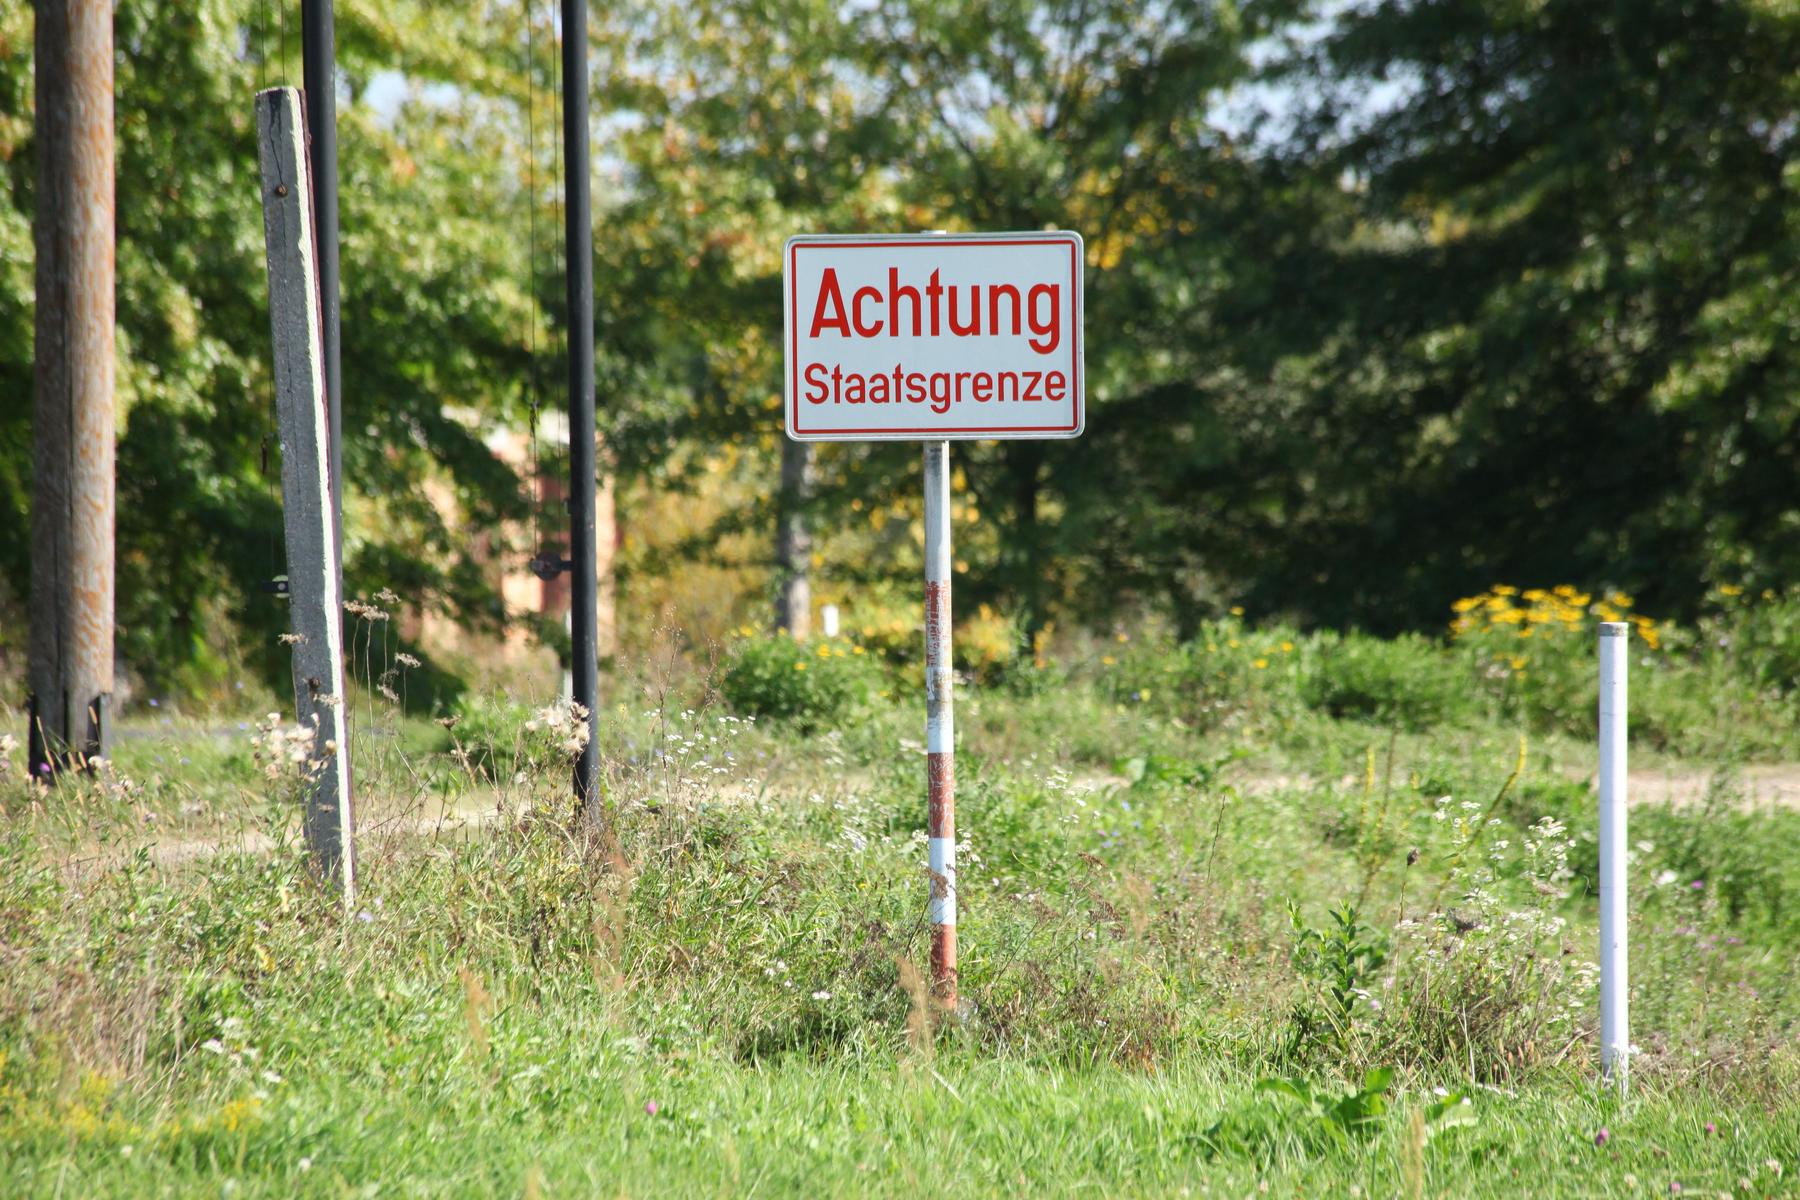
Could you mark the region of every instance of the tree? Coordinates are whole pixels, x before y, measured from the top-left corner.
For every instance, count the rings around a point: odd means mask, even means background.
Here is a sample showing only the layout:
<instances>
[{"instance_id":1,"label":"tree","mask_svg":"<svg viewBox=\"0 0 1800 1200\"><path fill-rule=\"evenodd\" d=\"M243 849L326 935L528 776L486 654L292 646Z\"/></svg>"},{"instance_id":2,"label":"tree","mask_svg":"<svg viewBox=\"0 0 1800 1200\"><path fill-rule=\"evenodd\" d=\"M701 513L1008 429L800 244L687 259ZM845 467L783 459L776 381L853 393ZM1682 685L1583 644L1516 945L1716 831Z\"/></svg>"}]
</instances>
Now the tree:
<instances>
[{"instance_id":1,"label":"tree","mask_svg":"<svg viewBox=\"0 0 1800 1200\"><path fill-rule=\"evenodd\" d=\"M989 525L963 544L970 564L965 596L1002 601L1028 633L1073 597L1113 608L1129 593L1113 586L1122 579L1157 594L1178 588L1154 546L1108 543L1121 482L1165 461L1164 446L1185 444L1212 419L1203 358L1210 344L1178 336L1224 283L1226 254L1206 213L1221 178L1238 175L1229 138L1212 121L1217 99L1251 72L1246 50L1293 6L1061 2L951 6L896 0L857 9L805 0L775 6L727 1L674 15L653 9L618 18L625 62L657 64L641 74L641 132L626 141L634 190L620 216L634 232L629 295L689 345L690 386L670 378L664 404L634 416L638 445L678 422L722 441L749 439L772 459L779 394L779 246L791 232L1075 228L1087 235L1089 340L1088 381L1095 417L1081 444L1015 443L957 448L970 499ZM917 494L917 451L909 446L821 447L817 504L881 507ZM903 535L878 544L887 560L855 567L871 575L917 572L917 549ZM668 354L670 340L625 337L624 356ZM774 525L774 507L733 518Z\"/></svg>"},{"instance_id":2,"label":"tree","mask_svg":"<svg viewBox=\"0 0 1800 1200\"><path fill-rule=\"evenodd\" d=\"M1353 180L1356 221L1327 227L1285 256L1281 269L1331 275L1336 286L1277 365L1299 383L1285 428L1258 440L1264 466L1292 471L1296 484L1273 516L1243 523L1264 530L1272 552L1261 562L1252 594L1266 607L1292 606L1314 619L1386 627L1441 621L1445 601L1496 581L1616 583L1654 611L1684 612L1713 580L1765 586L1794 578L1800 459L1796 206L1800 141L1800 9L1750 0L1598 6L1573 0L1496 4L1459 0L1390 0L1348 9L1326 36L1290 60L1290 71L1327 82L1285 149L1286 161Z\"/></svg>"},{"instance_id":3,"label":"tree","mask_svg":"<svg viewBox=\"0 0 1800 1200\"><path fill-rule=\"evenodd\" d=\"M299 77L297 18L250 0L121 0L116 9L118 158L119 638L123 655L157 690L216 684L240 653L279 679L281 611L257 586L279 569L279 502L268 371L268 331L250 99L257 85ZM350 101L339 109L343 182L347 573L352 594L390 586L417 604L443 606L478 624L498 620L498 601L466 540L454 535L420 483L438 479L475 524L524 516L527 505L518 478L485 448L483 433L496 422L520 422L529 402L530 329L544 323L542 297L531 292L522 216L547 198L524 195L523 105L528 95L521 6L495 3L464 21L445 21L435 5L413 2L339 4L340 68ZM30 7L8 6L0 25L0 273L0 389L28 394L31 353ZM24 517L29 463L25 413L10 405L0 412L0 574L22 581L29 570ZM536 76L543 97L553 51L549 13L538 14ZM372 79L403 70L404 95L380 108L370 101ZM542 270L539 292L552 295L556 281Z\"/></svg>"}]
</instances>

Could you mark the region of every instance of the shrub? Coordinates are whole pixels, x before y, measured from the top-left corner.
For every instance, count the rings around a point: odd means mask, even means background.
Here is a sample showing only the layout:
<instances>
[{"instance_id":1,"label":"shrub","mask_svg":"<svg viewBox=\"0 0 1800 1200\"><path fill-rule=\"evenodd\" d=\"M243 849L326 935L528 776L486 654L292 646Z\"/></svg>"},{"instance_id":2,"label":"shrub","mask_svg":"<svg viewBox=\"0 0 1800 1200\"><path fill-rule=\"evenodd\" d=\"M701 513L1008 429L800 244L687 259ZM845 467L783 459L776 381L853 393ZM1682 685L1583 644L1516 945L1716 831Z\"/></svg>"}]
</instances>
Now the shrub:
<instances>
[{"instance_id":1,"label":"shrub","mask_svg":"<svg viewBox=\"0 0 1800 1200\"><path fill-rule=\"evenodd\" d=\"M1700 647L1725 659L1731 675L1757 688L1789 692L1800 689L1800 589L1791 588L1784 594L1767 589L1755 595L1733 585L1720 585L1709 597L1718 611L1701 619L1696 631Z\"/></svg>"},{"instance_id":2,"label":"shrub","mask_svg":"<svg viewBox=\"0 0 1800 1200\"><path fill-rule=\"evenodd\" d=\"M1202 729L1216 729L1242 722L1253 714L1276 715L1291 705L1298 676L1304 671L1305 641L1295 630L1280 626L1249 628L1236 610L1226 617L1203 623L1189 642L1173 643L1162 637L1142 637L1126 644L1114 643L1100 659L1100 677L1106 690L1121 704L1147 704Z\"/></svg>"},{"instance_id":3,"label":"shrub","mask_svg":"<svg viewBox=\"0 0 1800 1200\"><path fill-rule=\"evenodd\" d=\"M1633 740L1683 755L1781 757L1794 753L1794 716L1800 701L1794 683L1800 664L1800 602L1770 590L1754 596L1728 584L1715 589L1710 598L1715 609L1691 628L1661 623L1633 610L1634 599L1622 593L1589 594L1566 584L1548 590L1498 585L1481 594L1456 601L1449 634L1470 671L1499 714L1524 720L1536 728L1591 737L1595 719L1598 622L1622 621L1631 624L1631 696Z\"/></svg>"},{"instance_id":4,"label":"shrub","mask_svg":"<svg viewBox=\"0 0 1800 1200\"><path fill-rule=\"evenodd\" d=\"M1669 628L1633 610L1633 598L1615 591L1599 597L1566 584L1549 589L1497 585L1482 594L1455 601L1449 635L1500 714L1523 719L1535 727L1584 736L1592 735L1597 697L1597 635L1600 622L1629 622L1633 627L1633 644L1654 655L1659 667L1668 661L1661 649Z\"/></svg>"},{"instance_id":5,"label":"shrub","mask_svg":"<svg viewBox=\"0 0 1800 1200\"><path fill-rule=\"evenodd\" d=\"M799 642L786 635L746 637L732 649L721 683L721 693L729 705L740 714L791 720L808 729L830 721L842 721L870 702L881 686L880 665L860 647L843 638Z\"/></svg>"},{"instance_id":6,"label":"shrub","mask_svg":"<svg viewBox=\"0 0 1800 1200\"><path fill-rule=\"evenodd\" d=\"M535 776L569 765L577 749L569 744L569 704L561 702L541 711L509 697L465 696L456 706L450 730L458 758L489 779L504 780L520 773Z\"/></svg>"},{"instance_id":7,"label":"shrub","mask_svg":"<svg viewBox=\"0 0 1800 1200\"><path fill-rule=\"evenodd\" d=\"M1417 635L1405 635L1388 642L1353 632L1341 638L1320 635L1318 655L1301 684L1301 697L1310 706L1340 717L1353 717L1398 724L1414 731L1465 716L1470 708L1468 690L1453 672L1446 670L1445 655L1435 644Z\"/></svg>"}]
</instances>

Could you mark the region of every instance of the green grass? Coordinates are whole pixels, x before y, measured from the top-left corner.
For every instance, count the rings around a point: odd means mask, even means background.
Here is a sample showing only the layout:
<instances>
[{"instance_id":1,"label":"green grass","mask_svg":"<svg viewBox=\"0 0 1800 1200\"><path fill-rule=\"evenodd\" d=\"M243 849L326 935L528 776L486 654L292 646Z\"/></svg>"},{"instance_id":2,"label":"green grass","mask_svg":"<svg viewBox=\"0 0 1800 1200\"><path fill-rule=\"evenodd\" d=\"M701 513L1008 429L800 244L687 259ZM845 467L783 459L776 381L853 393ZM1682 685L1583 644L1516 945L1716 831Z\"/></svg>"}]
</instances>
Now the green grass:
<instances>
[{"instance_id":1,"label":"green grass","mask_svg":"<svg viewBox=\"0 0 1800 1200\"><path fill-rule=\"evenodd\" d=\"M602 724L614 823L604 838L570 831L564 766L522 706L490 705L451 729L360 701L364 885L348 913L315 886L294 838L292 781L268 776L236 721L135 723L107 778L43 793L0 775L0 1175L16 1195L1261 1195L1453 1195L1792 1194L1800 1166L1800 985L1791 977L1800 939L1800 811L1746 809L1727 775L1706 805L1633 810L1634 1084L1623 1102L1595 1084L1592 755L1574 731L1455 691L1459 654L1227 625L1189 648L1113 642L1040 678L1017 672L958 700L963 1017L945 1020L917 981L925 958L921 717L911 702L867 698L848 720L749 721L708 705L708 679L623 680ZM481 826L434 833L445 811L494 814ZM1330 1106L1391 1072L1391 1084L1346 1108Z\"/></svg>"}]
</instances>

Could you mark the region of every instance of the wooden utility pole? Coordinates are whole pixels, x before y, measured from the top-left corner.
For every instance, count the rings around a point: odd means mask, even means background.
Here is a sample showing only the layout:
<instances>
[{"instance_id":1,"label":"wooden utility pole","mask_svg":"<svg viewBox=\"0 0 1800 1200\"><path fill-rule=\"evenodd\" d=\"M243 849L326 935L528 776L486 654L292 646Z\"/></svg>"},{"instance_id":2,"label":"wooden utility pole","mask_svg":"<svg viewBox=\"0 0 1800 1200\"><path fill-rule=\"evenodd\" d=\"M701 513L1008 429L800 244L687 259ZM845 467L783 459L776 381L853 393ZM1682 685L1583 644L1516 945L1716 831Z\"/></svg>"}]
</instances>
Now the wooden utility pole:
<instances>
[{"instance_id":1,"label":"wooden utility pole","mask_svg":"<svg viewBox=\"0 0 1800 1200\"><path fill-rule=\"evenodd\" d=\"M107 752L114 655L114 277L113 5L110 0L43 0L37 5L35 39L37 186L35 201L36 296L34 370L34 430L29 662L30 713L29 760L33 776L44 777Z\"/></svg>"}]
</instances>

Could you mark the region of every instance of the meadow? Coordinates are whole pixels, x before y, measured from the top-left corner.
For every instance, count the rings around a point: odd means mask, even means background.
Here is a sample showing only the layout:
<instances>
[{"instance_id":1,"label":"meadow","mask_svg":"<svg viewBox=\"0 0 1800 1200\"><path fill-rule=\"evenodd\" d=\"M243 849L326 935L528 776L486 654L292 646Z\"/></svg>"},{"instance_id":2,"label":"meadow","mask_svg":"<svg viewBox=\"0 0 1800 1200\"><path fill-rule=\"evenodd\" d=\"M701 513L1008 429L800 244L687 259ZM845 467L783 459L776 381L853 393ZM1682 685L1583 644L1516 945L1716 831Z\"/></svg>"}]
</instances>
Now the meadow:
<instances>
[{"instance_id":1,"label":"meadow","mask_svg":"<svg viewBox=\"0 0 1800 1200\"><path fill-rule=\"evenodd\" d=\"M611 824L589 832L568 820L569 722L548 696L473 696L438 714L407 714L405 664L363 639L356 710L361 884L348 908L309 876L294 820L305 750L266 711L141 709L96 777L47 790L22 777L16 718L0 748L0 1176L16 1196L1307 1195L1790 1196L1800 1171L1800 815L1793 763L1800 758L1800 599L1722 590L1701 622L1678 628L1632 612L1630 597L1502 588L1457 603L1444 638L1311 633L1225 615L1186 639L1125 627L1019 651L1011 638L959 631L960 1010L940 1012L925 989L923 721L914 630L902 620L852 622L837 640L744 635L719 648L658 644L614 665L601 724ZM1624 1097L1596 1081L1593 624L1632 621L1632 1067Z\"/></svg>"}]
</instances>

